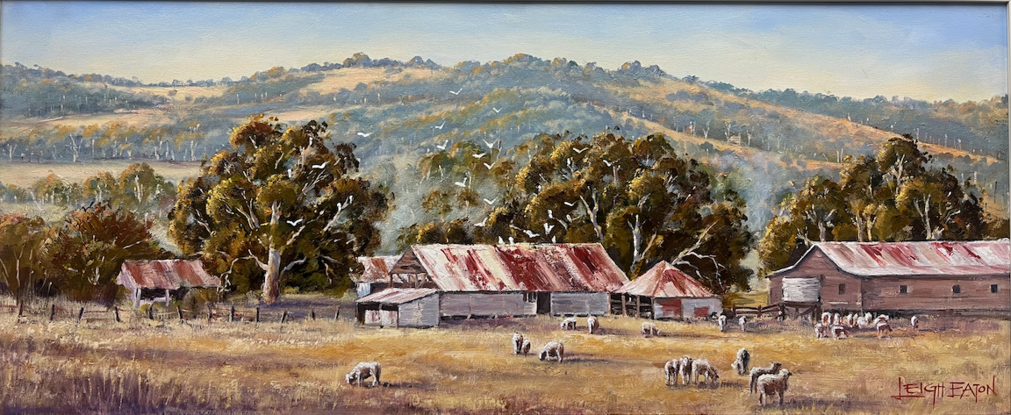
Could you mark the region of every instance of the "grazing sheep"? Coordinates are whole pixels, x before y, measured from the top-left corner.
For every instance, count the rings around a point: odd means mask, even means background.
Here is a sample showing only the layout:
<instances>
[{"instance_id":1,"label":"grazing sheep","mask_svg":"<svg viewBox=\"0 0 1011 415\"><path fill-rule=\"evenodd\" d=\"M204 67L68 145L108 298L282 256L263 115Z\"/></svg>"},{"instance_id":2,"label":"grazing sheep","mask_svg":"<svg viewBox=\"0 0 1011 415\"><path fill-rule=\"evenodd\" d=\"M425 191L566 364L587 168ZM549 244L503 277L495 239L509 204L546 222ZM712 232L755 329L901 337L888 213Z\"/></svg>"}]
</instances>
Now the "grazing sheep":
<instances>
[{"instance_id":1,"label":"grazing sheep","mask_svg":"<svg viewBox=\"0 0 1011 415\"><path fill-rule=\"evenodd\" d=\"M839 313L834 313L832 316L831 325L839 325L841 320L840 315Z\"/></svg>"},{"instance_id":2,"label":"grazing sheep","mask_svg":"<svg viewBox=\"0 0 1011 415\"><path fill-rule=\"evenodd\" d=\"M745 316L741 316L739 319L739 325L742 332L745 332L746 330L747 324L747 320Z\"/></svg>"},{"instance_id":3,"label":"grazing sheep","mask_svg":"<svg viewBox=\"0 0 1011 415\"><path fill-rule=\"evenodd\" d=\"M759 400L760 405L764 405L766 402L765 396L772 395L778 394L779 398L779 405L783 406L784 393L788 388L788 379L792 374L786 369L782 369L776 374L767 374L759 377L757 383L757 388L760 393Z\"/></svg>"},{"instance_id":4,"label":"grazing sheep","mask_svg":"<svg viewBox=\"0 0 1011 415\"><path fill-rule=\"evenodd\" d=\"M680 360L680 372L682 380L682 384L686 385L690 382L691 378L691 372L693 360L690 356L683 356Z\"/></svg>"},{"instance_id":5,"label":"grazing sheep","mask_svg":"<svg viewBox=\"0 0 1011 415\"><path fill-rule=\"evenodd\" d=\"M878 338L880 338L884 335L888 335L892 330L890 326L886 320L880 320L876 323L876 327Z\"/></svg>"},{"instance_id":6,"label":"grazing sheep","mask_svg":"<svg viewBox=\"0 0 1011 415\"><path fill-rule=\"evenodd\" d=\"M881 314L875 319L878 321L887 321L891 318L889 316L885 314Z\"/></svg>"},{"instance_id":7,"label":"grazing sheep","mask_svg":"<svg viewBox=\"0 0 1011 415\"><path fill-rule=\"evenodd\" d=\"M864 315L865 320L869 323L872 322L873 318L873 316L870 312L866 312Z\"/></svg>"},{"instance_id":8,"label":"grazing sheep","mask_svg":"<svg viewBox=\"0 0 1011 415\"><path fill-rule=\"evenodd\" d=\"M769 367L756 367L751 369L750 374L750 384L749 389L751 393L754 393L756 390L758 380L760 376L765 375L774 374L780 371L781 367L781 363L777 362L773 362Z\"/></svg>"},{"instance_id":9,"label":"grazing sheep","mask_svg":"<svg viewBox=\"0 0 1011 415\"><path fill-rule=\"evenodd\" d=\"M831 314L827 312L823 312L821 318L822 323L828 325L830 322Z\"/></svg>"},{"instance_id":10,"label":"grazing sheep","mask_svg":"<svg viewBox=\"0 0 1011 415\"><path fill-rule=\"evenodd\" d=\"M849 337L849 332L846 328L842 326L836 325L837 326L832 326L830 330L834 339L847 338Z\"/></svg>"},{"instance_id":11,"label":"grazing sheep","mask_svg":"<svg viewBox=\"0 0 1011 415\"><path fill-rule=\"evenodd\" d=\"M666 363L664 367L664 372L666 376L666 385L676 385L678 373L680 372L680 361L677 359L672 359Z\"/></svg>"},{"instance_id":12,"label":"grazing sheep","mask_svg":"<svg viewBox=\"0 0 1011 415\"><path fill-rule=\"evenodd\" d=\"M522 344L521 349L520 351L522 355L526 356L529 352L531 347L531 342L528 340L524 340Z\"/></svg>"},{"instance_id":13,"label":"grazing sheep","mask_svg":"<svg viewBox=\"0 0 1011 415\"><path fill-rule=\"evenodd\" d=\"M735 361L732 364L732 369L737 371L738 375L744 375L748 372L748 368L750 363L750 354L745 348L741 348L737 353Z\"/></svg>"},{"instance_id":14,"label":"grazing sheep","mask_svg":"<svg viewBox=\"0 0 1011 415\"><path fill-rule=\"evenodd\" d=\"M727 326L727 316L725 315L720 315L718 318L718 327L719 325L720 332L724 332Z\"/></svg>"},{"instance_id":15,"label":"grazing sheep","mask_svg":"<svg viewBox=\"0 0 1011 415\"><path fill-rule=\"evenodd\" d=\"M706 383L717 384L719 377L716 369L705 359L694 359L691 364L692 375L694 376L694 382L699 383L700 378L704 375Z\"/></svg>"},{"instance_id":16,"label":"grazing sheep","mask_svg":"<svg viewBox=\"0 0 1011 415\"><path fill-rule=\"evenodd\" d=\"M660 332L656 325L650 322L643 322L641 325L641 334L645 336L649 336L650 335L654 336L658 336Z\"/></svg>"},{"instance_id":17,"label":"grazing sheep","mask_svg":"<svg viewBox=\"0 0 1011 415\"><path fill-rule=\"evenodd\" d=\"M515 356L516 355L520 354L522 346L524 341L524 337L520 334L518 332L514 332L512 339L513 352Z\"/></svg>"},{"instance_id":18,"label":"grazing sheep","mask_svg":"<svg viewBox=\"0 0 1011 415\"><path fill-rule=\"evenodd\" d=\"M588 334L595 334L599 329L599 323L598 319L594 316L590 315L587 319Z\"/></svg>"},{"instance_id":19,"label":"grazing sheep","mask_svg":"<svg viewBox=\"0 0 1011 415\"><path fill-rule=\"evenodd\" d=\"M543 361L548 358L552 357L556 358L559 363L563 362L564 354L564 345L560 342L549 342L543 348L539 355L539 360Z\"/></svg>"},{"instance_id":20,"label":"grazing sheep","mask_svg":"<svg viewBox=\"0 0 1011 415\"><path fill-rule=\"evenodd\" d=\"M826 338L829 336L828 331L829 326L823 323L818 323L815 327L816 338Z\"/></svg>"},{"instance_id":21,"label":"grazing sheep","mask_svg":"<svg viewBox=\"0 0 1011 415\"><path fill-rule=\"evenodd\" d=\"M860 329L865 329L871 326L869 320L862 316L861 316L856 319L856 326Z\"/></svg>"},{"instance_id":22,"label":"grazing sheep","mask_svg":"<svg viewBox=\"0 0 1011 415\"><path fill-rule=\"evenodd\" d=\"M914 315L915 316L912 316L910 321L911 323L911 328L915 330L918 330L919 328L918 321L918 317Z\"/></svg>"},{"instance_id":23,"label":"grazing sheep","mask_svg":"<svg viewBox=\"0 0 1011 415\"><path fill-rule=\"evenodd\" d=\"M573 317L571 317L563 320L560 324L560 328L563 330L575 330L577 326L577 319Z\"/></svg>"},{"instance_id":24,"label":"grazing sheep","mask_svg":"<svg viewBox=\"0 0 1011 415\"><path fill-rule=\"evenodd\" d=\"M371 385L373 387L378 386L380 381L381 367L380 362L359 362L345 378L348 385L355 384L358 386L362 386L362 382L369 377L373 378Z\"/></svg>"}]
</instances>

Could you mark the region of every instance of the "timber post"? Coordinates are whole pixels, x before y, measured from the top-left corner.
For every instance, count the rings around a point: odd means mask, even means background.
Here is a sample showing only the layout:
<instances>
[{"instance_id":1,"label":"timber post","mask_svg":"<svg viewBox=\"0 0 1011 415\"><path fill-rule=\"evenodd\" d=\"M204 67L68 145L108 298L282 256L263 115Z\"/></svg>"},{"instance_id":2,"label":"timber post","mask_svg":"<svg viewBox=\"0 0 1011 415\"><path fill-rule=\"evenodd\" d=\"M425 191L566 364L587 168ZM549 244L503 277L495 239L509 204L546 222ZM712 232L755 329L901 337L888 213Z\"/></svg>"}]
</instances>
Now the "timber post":
<instances>
[{"instance_id":1,"label":"timber post","mask_svg":"<svg viewBox=\"0 0 1011 415\"><path fill-rule=\"evenodd\" d=\"M288 313L288 311L284 309L280 323L283 324L284 324L287 319Z\"/></svg>"},{"instance_id":2,"label":"timber post","mask_svg":"<svg viewBox=\"0 0 1011 415\"><path fill-rule=\"evenodd\" d=\"M260 308L258 305L256 308L255 318L255 322L258 323L260 322Z\"/></svg>"},{"instance_id":3,"label":"timber post","mask_svg":"<svg viewBox=\"0 0 1011 415\"><path fill-rule=\"evenodd\" d=\"M78 315L77 322L78 327L83 317L84 311L84 307L81 307Z\"/></svg>"},{"instance_id":4,"label":"timber post","mask_svg":"<svg viewBox=\"0 0 1011 415\"><path fill-rule=\"evenodd\" d=\"M230 308L230 312L228 321L230 322L234 322L235 314L235 308L233 303Z\"/></svg>"},{"instance_id":5,"label":"timber post","mask_svg":"<svg viewBox=\"0 0 1011 415\"><path fill-rule=\"evenodd\" d=\"M53 304L51 306L51 311L50 313L49 320L51 323L54 319L56 311L56 306L57 305Z\"/></svg>"},{"instance_id":6,"label":"timber post","mask_svg":"<svg viewBox=\"0 0 1011 415\"><path fill-rule=\"evenodd\" d=\"M177 305L177 312L180 323L185 323L185 319L183 313L181 309L181 306Z\"/></svg>"},{"instance_id":7,"label":"timber post","mask_svg":"<svg viewBox=\"0 0 1011 415\"><path fill-rule=\"evenodd\" d=\"M122 322L120 318L119 310L118 307L114 307L114 313L115 321L118 323Z\"/></svg>"}]
</instances>

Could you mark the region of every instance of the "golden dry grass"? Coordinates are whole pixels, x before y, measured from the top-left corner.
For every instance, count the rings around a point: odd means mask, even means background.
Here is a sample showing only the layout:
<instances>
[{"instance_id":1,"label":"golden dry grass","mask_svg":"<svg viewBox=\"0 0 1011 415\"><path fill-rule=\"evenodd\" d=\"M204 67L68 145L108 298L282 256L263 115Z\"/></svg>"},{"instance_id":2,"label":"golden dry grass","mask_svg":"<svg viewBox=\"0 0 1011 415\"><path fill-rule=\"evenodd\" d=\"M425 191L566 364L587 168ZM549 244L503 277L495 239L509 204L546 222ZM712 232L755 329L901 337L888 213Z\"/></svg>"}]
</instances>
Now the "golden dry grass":
<instances>
[{"instance_id":1,"label":"golden dry grass","mask_svg":"<svg viewBox=\"0 0 1011 415\"><path fill-rule=\"evenodd\" d=\"M68 322L16 322L11 314L0 315L0 403L6 412L84 412L149 413L155 412L358 413L956 413L975 414L1009 412L1011 405L1007 391L1011 383L1009 322L927 319L924 331L914 335L900 326L892 338L878 339L866 332L845 340L814 339L810 327L800 322L762 322L746 334L735 330L720 334L712 323L659 322L663 337L644 338L637 333L641 320L623 317L602 317L603 335L558 331L556 318L453 321L434 329L382 329L355 327L350 321L319 321L285 325L218 322L187 327L176 323L152 323L139 317L123 323L87 323L78 328ZM744 345L751 351L754 364L764 365L775 359L794 372L784 407L758 408L757 397L748 394L746 379L729 371L735 351ZM893 400L899 375L910 381L947 381L996 382L997 391L978 399L943 397L934 404L924 399ZM665 360L684 355L706 358L721 371L719 387L665 386L661 368ZM522 331L534 344L534 352L547 341L563 341L568 359L559 365L509 353L512 331ZM359 388L346 385L342 377L356 362L377 360L383 364L382 388Z\"/></svg>"},{"instance_id":2,"label":"golden dry grass","mask_svg":"<svg viewBox=\"0 0 1011 415\"><path fill-rule=\"evenodd\" d=\"M200 162L178 161L132 160L113 160L91 161L80 163L23 163L19 162L9 163L5 160L0 165L0 182L6 185L14 184L24 188L30 186L36 181L44 178L53 173L70 182L80 183L85 179L101 172L110 172L116 177L131 164L142 163L147 163L160 175L175 184L186 178L198 175Z\"/></svg>"}]
</instances>

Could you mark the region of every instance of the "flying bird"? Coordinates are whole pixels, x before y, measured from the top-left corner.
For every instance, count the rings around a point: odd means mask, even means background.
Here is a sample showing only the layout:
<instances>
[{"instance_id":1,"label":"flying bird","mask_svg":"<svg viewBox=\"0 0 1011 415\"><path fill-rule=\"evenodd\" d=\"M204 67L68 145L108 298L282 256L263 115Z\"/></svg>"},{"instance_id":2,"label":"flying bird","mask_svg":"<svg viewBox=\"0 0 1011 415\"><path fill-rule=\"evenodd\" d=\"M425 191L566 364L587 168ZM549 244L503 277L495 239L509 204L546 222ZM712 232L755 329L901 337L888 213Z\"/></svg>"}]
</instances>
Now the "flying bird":
<instances>
[{"instance_id":1,"label":"flying bird","mask_svg":"<svg viewBox=\"0 0 1011 415\"><path fill-rule=\"evenodd\" d=\"M483 157L488 153L486 152L482 153L476 154L471 155L475 158L479 159Z\"/></svg>"},{"instance_id":2,"label":"flying bird","mask_svg":"<svg viewBox=\"0 0 1011 415\"><path fill-rule=\"evenodd\" d=\"M301 218L295 221L286 221L289 225L294 226L296 226L303 221L304 218Z\"/></svg>"},{"instance_id":3,"label":"flying bird","mask_svg":"<svg viewBox=\"0 0 1011 415\"><path fill-rule=\"evenodd\" d=\"M487 140L483 140L482 138L482 140L489 149L489 150L494 148L494 146L495 142L488 142Z\"/></svg>"},{"instance_id":4,"label":"flying bird","mask_svg":"<svg viewBox=\"0 0 1011 415\"><path fill-rule=\"evenodd\" d=\"M497 198L492 200L489 200L485 198L486 199L483 199L488 205L493 206L497 200Z\"/></svg>"},{"instance_id":5,"label":"flying bird","mask_svg":"<svg viewBox=\"0 0 1011 415\"><path fill-rule=\"evenodd\" d=\"M467 188L466 183L468 179L469 178L465 177L462 182L454 182L454 184L460 187Z\"/></svg>"},{"instance_id":6,"label":"flying bird","mask_svg":"<svg viewBox=\"0 0 1011 415\"><path fill-rule=\"evenodd\" d=\"M562 202L567 206L571 207L575 206L575 203L567 202Z\"/></svg>"},{"instance_id":7,"label":"flying bird","mask_svg":"<svg viewBox=\"0 0 1011 415\"><path fill-rule=\"evenodd\" d=\"M446 122L444 120L443 123L441 125L437 126L434 127L434 128L442 130Z\"/></svg>"},{"instance_id":8,"label":"flying bird","mask_svg":"<svg viewBox=\"0 0 1011 415\"><path fill-rule=\"evenodd\" d=\"M484 227L486 224L488 217L486 217L480 222L475 224L476 227Z\"/></svg>"},{"instance_id":9,"label":"flying bird","mask_svg":"<svg viewBox=\"0 0 1011 415\"><path fill-rule=\"evenodd\" d=\"M501 109L500 109L493 107L493 109L496 113L500 113Z\"/></svg>"},{"instance_id":10,"label":"flying bird","mask_svg":"<svg viewBox=\"0 0 1011 415\"><path fill-rule=\"evenodd\" d=\"M359 133L356 133L360 136L365 137L365 138L369 137L372 133L357 132Z\"/></svg>"},{"instance_id":11,"label":"flying bird","mask_svg":"<svg viewBox=\"0 0 1011 415\"><path fill-rule=\"evenodd\" d=\"M574 151L578 154L580 154L588 149L590 147L585 147L587 148L576 149L578 148L573 148L573 152Z\"/></svg>"},{"instance_id":12,"label":"flying bird","mask_svg":"<svg viewBox=\"0 0 1011 415\"><path fill-rule=\"evenodd\" d=\"M448 140L446 140L446 141L444 144L440 145L437 144L436 147L440 150L446 150L448 144Z\"/></svg>"},{"instance_id":13,"label":"flying bird","mask_svg":"<svg viewBox=\"0 0 1011 415\"><path fill-rule=\"evenodd\" d=\"M457 95L462 91L463 87L461 87L460 90L456 91L451 91L453 90L449 91L449 92L454 95Z\"/></svg>"},{"instance_id":14,"label":"flying bird","mask_svg":"<svg viewBox=\"0 0 1011 415\"><path fill-rule=\"evenodd\" d=\"M483 163L483 164L486 168L490 170L495 164L498 161L495 161L490 164L486 163Z\"/></svg>"},{"instance_id":15,"label":"flying bird","mask_svg":"<svg viewBox=\"0 0 1011 415\"><path fill-rule=\"evenodd\" d=\"M322 164L318 165L312 165L312 168L315 169L324 169L328 163L328 161Z\"/></svg>"}]
</instances>

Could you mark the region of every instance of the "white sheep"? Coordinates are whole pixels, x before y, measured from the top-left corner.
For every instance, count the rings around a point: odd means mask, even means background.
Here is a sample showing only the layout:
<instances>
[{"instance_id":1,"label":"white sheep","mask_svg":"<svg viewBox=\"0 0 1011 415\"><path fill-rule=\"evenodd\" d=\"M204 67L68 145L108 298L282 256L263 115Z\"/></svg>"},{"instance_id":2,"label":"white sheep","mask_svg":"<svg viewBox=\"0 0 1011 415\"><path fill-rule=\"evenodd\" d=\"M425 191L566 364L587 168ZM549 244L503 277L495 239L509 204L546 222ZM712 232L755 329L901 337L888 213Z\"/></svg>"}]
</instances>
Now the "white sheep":
<instances>
[{"instance_id":1,"label":"white sheep","mask_svg":"<svg viewBox=\"0 0 1011 415\"><path fill-rule=\"evenodd\" d=\"M690 382L691 378L691 372L693 360L690 356L683 356L680 360L680 372L682 380L682 384L686 385Z\"/></svg>"},{"instance_id":2,"label":"white sheep","mask_svg":"<svg viewBox=\"0 0 1011 415\"><path fill-rule=\"evenodd\" d=\"M750 354L744 347L738 350L735 361L732 364L732 369L736 371L740 375L744 375L748 372L748 368L750 363Z\"/></svg>"},{"instance_id":3,"label":"white sheep","mask_svg":"<svg viewBox=\"0 0 1011 415\"><path fill-rule=\"evenodd\" d=\"M776 374L767 374L759 377L757 383L757 388L760 393L759 400L760 405L764 405L766 402L765 396L778 394L780 406L783 406L784 394L788 387L788 379L792 374L786 369L782 369Z\"/></svg>"},{"instance_id":4,"label":"white sheep","mask_svg":"<svg viewBox=\"0 0 1011 415\"><path fill-rule=\"evenodd\" d=\"M587 320L588 334L595 334L599 329L599 321L595 316L591 315L586 318Z\"/></svg>"},{"instance_id":5,"label":"white sheep","mask_svg":"<svg viewBox=\"0 0 1011 415\"><path fill-rule=\"evenodd\" d=\"M512 341L513 351L514 355L517 355L521 353L522 345L523 347L524 337L516 331L512 337Z\"/></svg>"},{"instance_id":6,"label":"white sheep","mask_svg":"<svg viewBox=\"0 0 1011 415\"><path fill-rule=\"evenodd\" d=\"M701 377L704 376L706 383L717 384L719 377L717 371L706 359L694 359L691 364L692 375L694 376L694 382L699 383Z\"/></svg>"},{"instance_id":7,"label":"white sheep","mask_svg":"<svg viewBox=\"0 0 1011 415\"><path fill-rule=\"evenodd\" d=\"M834 325L836 326L832 326L830 330L833 338L837 340L841 338L849 338L849 331L845 327L838 325Z\"/></svg>"},{"instance_id":8,"label":"white sheep","mask_svg":"<svg viewBox=\"0 0 1011 415\"><path fill-rule=\"evenodd\" d=\"M886 321L890 320L890 318L889 316L885 314L881 314L875 319L878 321Z\"/></svg>"},{"instance_id":9,"label":"white sheep","mask_svg":"<svg viewBox=\"0 0 1011 415\"><path fill-rule=\"evenodd\" d=\"M856 319L856 326L860 329L865 329L869 327L870 325L870 321L866 318L863 316L861 316Z\"/></svg>"},{"instance_id":10,"label":"white sheep","mask_svg":"<svg viewBox=\"0 0 1011 415\"><path fill-rule=\"evenodd\" d=\"M348 385L355 384L358 386L362 386L362 382L369 377L373 378L371 385L373 387L378 386L380 381L381 367L380 362L359 362L345 378Z\"/></svg>"},{"instance_id":11,"label":"white sheep","mask_svg":"<svg viewBox=\"0 0 1011 415\"><path fill-rule=\"evenodd\" d=\"M872 313L868 312L867 311L864 315L865 320L869 323L873 321L873 317Z\"/></svg>"},{"instance_id":12,"label":"white sheep","mask_svg":"<svg viewBox=\"0 0 1011 415\"><path fill-rule=\"evenodd\" d=\"M825 312L823 312L821 318L822 323L827 325L830 324L831 313Z\"/></svg>"},{"instance_id":13,"label":"white sheep","mask_svg":"<svg viewBox=\"0 0 1011 415\"><path fill-rule=\"evenodd\" d=\"M560 342L549 342L543 348L539 355L539 360L543 361L548 358L555 357L560 364L563 360L564 356L564 345Z\"/></svg>"},{"instance_id":14,"label":"white sheep","mask_svg":"<svg viewBox=\"0 0 1011 415\"><path fill-rule=\"evenodd\" d=\"M659 336L660 333L659 330L655 324L650 322L643 322L641 325L641 334L645 336Z\"/></svg>"},{"instance_id":15,"label":"white sheep","mask_svg":"<svg viewBox=\"0 0 1011 415\"><path fill-rule=\"evenodd\" d=\"M831 325L839 325L840 323L841 318L839 313L834 313L832 316Z\"/></svg>"},{"instance_id":16,"label":"white sheep","mask_svg":"<svg viewBox=\"0 0 1011 415\"><path fill-rule=\"evenodd\" d=\"M892 330L887 320L880 320L880 318L876 324L877 335L879 339L880 338L885 335L888 335Z\"/></svg>"},{"instance_id":17,"label":"white sheep","mask_svg":"<svg viewBox=\"0 0 1011 415\"><path fill-rule=\"evenodd\" d=\"M918 318L916 315L912 316L910 321L911 325L911 327L913 330L917 330L919 329Z\"/></svg>"},{"instance_id":18,"label":"white sheep","mask_svg":"<svg viewBox=\"0 0 1011 415\"><path fill-rule=\"evenodd\" d=\"M529 352L531 347L531 343L530 341L525 339L522 344L521 349L520 351L522 355L526 356Z\"/></svg>"},{"instance_id":19,"label":"white sheep","mask_svg":"<svg viewBox=\"0 0 1011 415\"><path fill-rule=\"evenodd\" d=\"M746 331L747 324L747 320L746 316L741 316L739 319L739 325L742 332Z\"/></svg>"},{"instance_id":20,"label":"white sheep","mask_svg":"<svg viewBox=\"0 0 1011 415\"><path fill-rule=\"evenodd\" d=\"M563 330L575 330L578 322L576 318L572 317L563 320L560 324L560 328Z\"/></svg>"},{"instance_id":21,"label":"white sheep","mask_svg":"<svg viewBox=\"0 0 1011 415\"><path fill-rule=\"evenodd\" d=\"M727 316L725 315L720 315L718 318L718 324L720 332L724 332L727 326Z\"/></svg>"},{"instance_id":22,"label":"white sheep","mask_svg":"<svg viewBox=\"0 0 1011 415\"><path fill-rule=\"evenodd\" d=\"M676 385L678 373L680 372L680 359L672 359L665 363L664 371L666 378L666 385Z\"/></svg>"},{"instance_id":23,"label":"white sheep","mask_svg":"<svg viewBox=\"0 0 1011 415\"><path fill-rule=\"evenodd\" d=\"M774 374L779 372L781 368L781 363L777 362L773 362L769 367L756 367L751 369L750 374L750 382L749 387L750 393L754 393L757 389L757 382L760 377L764 375Z\"/></svg>"},{"instance_id":24,"label":"white sheep","mask_svg":"<svg viewBox=\"0 0 1011 415\"><path fill-rule=\"evenodd\" d=\"M814 326L816 327L815 328L816 338L827 338L829 335L828 330L829 326L824 323L819 323Z\"/></svg>"}]
</instances>

